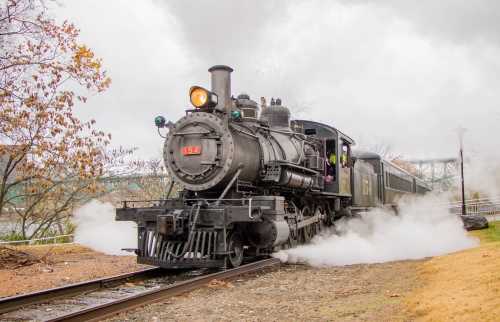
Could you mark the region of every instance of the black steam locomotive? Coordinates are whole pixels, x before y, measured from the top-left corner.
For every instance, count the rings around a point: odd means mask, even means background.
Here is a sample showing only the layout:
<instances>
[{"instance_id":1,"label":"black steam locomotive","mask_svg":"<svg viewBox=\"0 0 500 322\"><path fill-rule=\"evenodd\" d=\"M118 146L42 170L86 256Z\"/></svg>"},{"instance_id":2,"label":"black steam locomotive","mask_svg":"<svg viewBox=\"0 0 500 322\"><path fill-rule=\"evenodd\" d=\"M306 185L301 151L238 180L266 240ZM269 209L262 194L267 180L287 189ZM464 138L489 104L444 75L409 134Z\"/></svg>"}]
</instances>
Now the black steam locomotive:
<instances>
[{"instance_id":1,"label":"black steam locomotive","mask_svg":"<svg viewBox=\"0 0 500 322\"><path fill-rule=\"evenodd\" d=\"M210 70L212 87L210 91L198 86L190 88L189 95L194 109L186 111L186 115L173 124L160 117L154 119L159 128L167 127L168 131L164 146L164 161L174 182L184 187L177 198L169 198L172 184L165 199L148 205L127 201L116 212L116 220L137 222L138 229L137 262L168 268L182 268L239 266L245 257L266 256L279 249L287 248L307 242L325 226L331 225L339 218L374 207L392 205L403 195L424 193L430 189L422 181L373 153L356 153L350 149L355 143L349 136L326 124L303 120L290 120L290 110L282 105L280 99L273 100L267 105L263 99L260 106L243 93L236 98L231 96L230 66L213 66Z\"/></svg>"}]
</instances>

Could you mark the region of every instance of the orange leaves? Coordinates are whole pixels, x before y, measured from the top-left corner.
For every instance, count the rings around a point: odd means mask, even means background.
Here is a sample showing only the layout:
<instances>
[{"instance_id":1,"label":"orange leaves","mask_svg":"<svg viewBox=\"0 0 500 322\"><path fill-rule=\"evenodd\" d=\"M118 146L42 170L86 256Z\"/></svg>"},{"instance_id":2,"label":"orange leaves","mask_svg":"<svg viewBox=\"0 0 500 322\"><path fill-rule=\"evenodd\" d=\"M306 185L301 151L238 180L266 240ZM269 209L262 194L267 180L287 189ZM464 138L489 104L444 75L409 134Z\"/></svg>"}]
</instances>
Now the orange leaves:
<instances>
[{"instance_id":1,"label":"orange leaves","mask_svg":"<svg viewBox=\"0 0 500 322\"><path fill-rule=\"evenodd\" d=\"M94 59L94 53L84 45L78 45L74 53L73 58L74 62L78 68L83 65L85 65L91 68L98 70L101 66L100 60L96 59Z\"/></svg>"},{"instance_id":2,"label":"orange leaves","mask_svg":"<svg viewBox=\"0 0 500 322\"><path fill-rule=\"evenodd\" d=\"M76 51L75 54L75 59L80 60L83 58L93 58L94 56L93 52L84 45L80 45L82 46L78 46Z\"/></svg>"},{"instance_id":3,"label":"orange leaves","mask_svg":"<svg viewBox=\"0 0 500 322\"><path fill-rule=\"evenodd\" d=\"M72 24L66 21L60 24L46 15L45 8L36 1L19 0L12 3L10 12L16 15L4 20L5 11L0 10L0 43L2 43L2 59L0 59L0 146L24 147L9 150L14 159L23 161L15 164L15 172L19 180L34 176L48 178L72 174L84 179L102 173L107 156L103 152L111 137L102 131L95 129L95 121L81 122L72 110L78 105L86 102L85 94L106 90L112 82L103 69L101 60L86 46L78 43L78 29ZM0 189L5 184L0 177ZM2 33L6 30L17 31L13 33Z\"/></svg>"}]
</instances>

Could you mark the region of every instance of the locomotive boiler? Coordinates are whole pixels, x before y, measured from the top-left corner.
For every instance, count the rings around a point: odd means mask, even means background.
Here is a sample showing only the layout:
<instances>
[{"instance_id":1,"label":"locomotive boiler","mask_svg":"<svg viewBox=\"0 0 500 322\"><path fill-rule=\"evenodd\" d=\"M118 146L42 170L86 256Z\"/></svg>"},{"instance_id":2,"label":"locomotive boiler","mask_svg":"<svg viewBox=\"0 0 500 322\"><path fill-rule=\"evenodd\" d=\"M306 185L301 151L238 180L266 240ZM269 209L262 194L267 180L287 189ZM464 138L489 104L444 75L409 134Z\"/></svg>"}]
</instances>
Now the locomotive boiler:
<instances>
[{"instance_id":1,"label":"locomotive boiler","mask_svg":"<svg viewBox=\"0 0 500 322\"><path fill-rule=\"evenodd\" d=\"M234 98L231 94L231 67L218 65L209 69L211 76L211 90L195 85L189 91L189 98L194 108L186 111L186 115L173 124L161 117L155 119L156 127L168 130L164 145L164 162L173 181L163 200L142 202L125 200L122 207L117 210L116 219L136 221L138 229L138 246L135 250L139 262L169 268L220 267L239 266L245 258L267 256L276 250L307 242L325 226L332 224L341 217L376 206L393 204L401 195L425 192L427 187L408 173L372 154L356 154L351 151L354 140L331 126L313 121L291 120L289 109L283 105L281 99L272 99L268 105L263 99L260 105L243 93ZM177 197L170 197L174 182L182 188Z\"/></svg>"},{"instance_id":2,"label":"locomotive boiler","mask_svg":"<svg viewBox=\"0 0 500 322\"><path fill-rule=\"evenodd\" d=\"M233 178L253 184L260 180L267 181L286 187L307 189L317 186L316 173L304 171L300 167L307 156L318 155L317 147L303 136L290 130L290 114L288 109L282 105L279 99L272 105L266 108L258 119L258 105L244 94L235 99L230 98L230 74L233 70L226 66L214 66L209 70L212 74L212 93L198 87L191 89L192 104L197 104L197 95L216 97L219 102L211 107L209 103L204 107L201 102L198 109L189 113L171 127L163 149L165 162L172 176L187 189L191 191L209 191L213 194L229 184Z\"/></svg>"}]
</instances>

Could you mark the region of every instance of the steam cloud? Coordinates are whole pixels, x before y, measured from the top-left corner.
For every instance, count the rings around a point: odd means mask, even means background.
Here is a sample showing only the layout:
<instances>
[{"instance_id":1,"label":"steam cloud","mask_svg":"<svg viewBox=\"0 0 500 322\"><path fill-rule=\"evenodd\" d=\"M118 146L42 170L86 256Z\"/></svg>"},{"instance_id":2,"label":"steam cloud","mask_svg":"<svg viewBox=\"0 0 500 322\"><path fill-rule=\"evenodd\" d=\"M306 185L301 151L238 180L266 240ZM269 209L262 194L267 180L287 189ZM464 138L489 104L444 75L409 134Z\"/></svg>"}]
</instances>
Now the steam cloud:
<instances>
[{"instance_id":1,"label":"steam cloud","mask_svg":"<svg viewBox=\"0 0 500 322\"><path fill-rule=\"evenodd\" d=\"M137 233L136 225L131 222L118 222L114 220L115 212L115 208L109 203L103 203L97 200L93 200L77 210L74 215L74 220L77 226L75 233L75 242L101 252L112 255L130 255L130 253L120 250L123 248L137 248L137 243L136 239Z\"/></svg>"},{"instance_id":2,"label":"steam cloud","mask_svg":"<svg viewBox=\"0 0 500 322\"><path fill-rule=\"evenodd\" d=\"M358 218L354 218L337 222L336 231L330 231L314 238L310 244L291 249L280 251L273 255L282 261L292 263L306 263L312 266L332 266L362 263L374 263L407 259L417 259L449 253L476 246L479 241L468 236L459 217L448 212L446 198L429 195L424 197L405 201L400 203L400 214L396 216L387 211L380 209L375 209L363 214Z\"/></svg>"}]
</instances>

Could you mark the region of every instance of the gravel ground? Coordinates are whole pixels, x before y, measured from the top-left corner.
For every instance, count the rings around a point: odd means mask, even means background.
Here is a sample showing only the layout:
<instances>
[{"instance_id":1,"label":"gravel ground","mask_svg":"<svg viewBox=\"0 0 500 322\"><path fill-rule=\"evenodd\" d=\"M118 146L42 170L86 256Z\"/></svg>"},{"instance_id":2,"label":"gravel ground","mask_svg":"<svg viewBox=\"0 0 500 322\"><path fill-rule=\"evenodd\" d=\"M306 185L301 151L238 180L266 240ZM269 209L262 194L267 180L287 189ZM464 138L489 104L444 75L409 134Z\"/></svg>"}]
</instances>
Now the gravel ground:
<instances>
[{"instance_id":1,"label":"gravel ground","mask_svg":"<svg viewBox=\"0 0 500 322\"><path fill-rule=\"evenodd\" d=\"M116 256L108 255L93 251L88 248L74 244L60 244L58 245L22 246L11 248L20 250L31 255L40 260L37 263L13 269L0 269L0 297L6 297L61 286L78 282L140 270L146 266L136 264L136 256Z\"/></svg>"},{"instance_id":2,"label":"gravel ground","mask_svg":"<svg viewBox=\"0 0 500 322\"><path fill-rule=\"evenodd\" d=\"M357 265L329 268L313 268L305 266L287 265L276 271L253 277L240 279L233 282L212 282L204 288L155 304L119 315L108 321L265 321L405 321L407 316L402 299L406 294L417 287L417 267L423 261L402 261L381 264Z\"/></svg>"}]
</instances>

